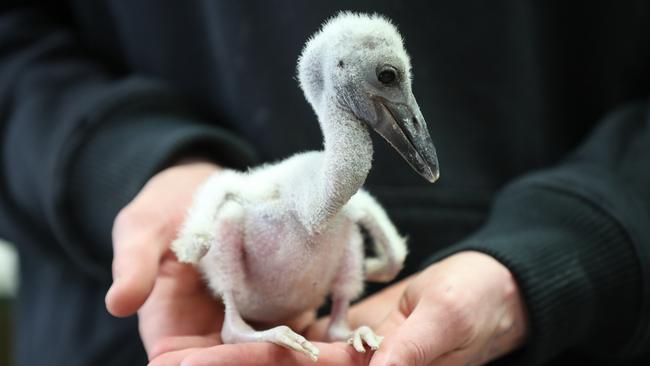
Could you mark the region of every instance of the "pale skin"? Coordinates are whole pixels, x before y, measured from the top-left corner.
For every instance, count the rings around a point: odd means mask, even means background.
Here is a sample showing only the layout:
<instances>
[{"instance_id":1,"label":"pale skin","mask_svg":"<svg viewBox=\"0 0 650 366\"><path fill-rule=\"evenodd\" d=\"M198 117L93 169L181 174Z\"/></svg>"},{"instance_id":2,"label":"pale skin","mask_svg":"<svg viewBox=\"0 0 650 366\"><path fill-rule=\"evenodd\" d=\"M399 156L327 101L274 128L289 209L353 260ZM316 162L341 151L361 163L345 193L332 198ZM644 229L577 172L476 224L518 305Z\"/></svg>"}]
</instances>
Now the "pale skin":
<instances>
[{"instance_id":1,"label":"pale skin","mask_svg":"<svg viewBox=\"0 0 650 366\"><path fill-rule=\"evenodd\" d=\"M116 317L138 314L141 337L152 366L180 365L187 366L234 365L314 365L309 358L273 344L263 343L221 345L219 333L223 319L223 307L220 301L214 298L194 268L176 261L169 248L192 200L192 193L212 174L219 171L219 166L204 162L190 162L169 168L152 177L135 199L116 217L113 232L114 257L113 268L114 282L106 297L107 310ZM314 343L321 351L318 365L370 365L459 366L482 365L516 349L525 341L528 328L523 302L515 281L506 267L490 256L476 252L461 252L432 265L423 271L387 288L352 307L349 316L350 326L368 325L386 338L377 352L358 353L346 343ZM312 340L322 340L329 319L315 320L314 313L310 312L284 323Z\"/></svg>"}]
</instances>

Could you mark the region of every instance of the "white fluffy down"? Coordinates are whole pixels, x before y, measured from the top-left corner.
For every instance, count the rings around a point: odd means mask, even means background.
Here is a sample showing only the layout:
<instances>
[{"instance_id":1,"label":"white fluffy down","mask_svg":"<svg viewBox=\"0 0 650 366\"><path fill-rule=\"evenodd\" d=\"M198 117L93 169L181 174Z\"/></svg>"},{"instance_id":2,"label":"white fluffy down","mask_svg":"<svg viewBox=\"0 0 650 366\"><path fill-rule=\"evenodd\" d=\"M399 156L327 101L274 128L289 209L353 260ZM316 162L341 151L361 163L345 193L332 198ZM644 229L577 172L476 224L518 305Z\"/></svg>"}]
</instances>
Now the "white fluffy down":
<instances>
[{"instance_id":1,"label":"white fluffy down","mask_svg":"<svg viewBox=\"0 0 650 366\"><path fill-rule=\"evenodd\" d=\"M172 248L180 261L196 264L204 275L211 289L225 301L226 319L222 333L227 343L255 339L281 343L269 333L256 333L256 338L249 338L252 331L229 319L241 316L246 319L276 324L305 311L320 306L327 295L344 305L341 311L347 311L347 304L362 292L364 277L377 281L389 281L400 271L407 252L405 242L377 201L361 189L372 163L372 144L366 126L339 103L342 99L337 93L342 83L364 83L363 78L384 56L400 64L408 75L410 65L401 37L394 26L382 16L342 13L328 21L307 43L299 60L298 72L300 83L307 99L314 108L324 134L324 150L300 153L281 161L244 172L226 171L212 176L197 192L186 220ZM377 257L365 259L360 226L366 227L374 242ZM343 72L336 66L343 58L348 66ZM366 339L374 347L379 345L375 337ZM335 325L338 332L348 326L339 322ZM301 350L315 358L312 347ZM333 314L333 318L345 319L345 314Z\"/></svg>"}]
</instances>

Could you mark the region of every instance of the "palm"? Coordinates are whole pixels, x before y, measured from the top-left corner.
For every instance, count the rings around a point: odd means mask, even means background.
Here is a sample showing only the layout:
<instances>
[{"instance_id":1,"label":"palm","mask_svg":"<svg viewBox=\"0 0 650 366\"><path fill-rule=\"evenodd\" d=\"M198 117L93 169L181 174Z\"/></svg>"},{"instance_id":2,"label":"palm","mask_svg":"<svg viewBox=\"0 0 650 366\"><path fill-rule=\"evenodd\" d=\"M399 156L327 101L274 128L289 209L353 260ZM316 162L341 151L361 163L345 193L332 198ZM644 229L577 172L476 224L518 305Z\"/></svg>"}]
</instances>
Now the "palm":
<instances>
[{"instance_id":1,"label":"palm","mask_svg":"<svg viewBox=\"0 0 650 366\"><path fill-rule=\"evenodd\" d=\"M308 358L276 345L268 343L235 344L226 346L210 347L221 344L218 335L214 334L210 335L211 330L207 330L207 336L201 337L175 337L163 336L159 338L164 346L155 350L152 354L152 366L189 364L188 365L267 365L273 364L288 365L308 365L313 364ZM351 325L367 324L377 327L386 334L392 333L407 317L408 313L397 312L391 311L397 308L408 312L407 307L401 308L399 300L410 281L404 280L361 302L352 308L349 313ZM368 365L372 356L372 352L364 353L359 353L345 343L325 343L317 342L316 345L323 351L318 362L324 365ZM298 324L306 325L311 324L304 332L309 339L316 340L323 340L329 320L325 318L313 323L304 318L296 321L296 329L301 329ZM218 323L221 314L217 314L216 318ZM142 325L149 320L141 319ZM201 327L200 321L196 326Z\"/></svg>"},{"instance_id":2,"label":"palm","mask_svg":"<svg viewBox=\"0 0 650 366\"><path fill-rule=\"evenodd\" d=\"M114 257L113 268L115 283L107 295L107 309L116 316L128 316L138 311L141 337L150 358L156 354L172 349L216 344L219 340L218 335L223 315L221 304L205 288L201 278L194 268L179 263L169 251L169 246L182 222L197 187L219 169L216 165L198 162L169 168L154 176L131 203L120 212L113 227Z\"/></svg>"},{"instance_id":3,"label":"palm","mask_svg":"<svg viewBox=\"0 0 650 366\"><path fill-rule=\"evenodd\" d=\"M387 337L378 352L358 353L346 343L314 343L322 352L318 363L325 366L342 365L358 366L394 364L423 365L482 365L519 347L525 338L527 327L523 305L515 283L508 270L495 260L484 254L473 252L461 252L431 266L422 272L389 287L352 307L349 313L351 325L367 324L376 328L378 333ZM176 365L205 366L247 365L251 366L276 365L295 366L312 364L309 359L273 344L265 343L222 345L214 347L191 346L161 355L151 362L151 366ZM328 320L324 319L312 324L306 331L307 338L315 340L323 339Z\"/></svg>"},{"instance_id":4,"label":"palm","mask_svg":"<svg viewBox=\"0 0 650 366\"><path fill-rule=\"evenodd\" d=\"M138 311L141 337L151 359L159 354L181 348L215 345L220 343L219 331L223 318L223 308L221 303L215 299L205 287L202 279L198 273L190 266L179 263L169 254L162 261L154 289L142 308Z\"/></svg>"},{"instance_id":5,"label":"palm","mask_svg":"<svg viewBox=\"0 0 650 366\"><path fill-rule=\"evenodd\" d=\"M138 311L141 338L150 359L158 358L167 365L169 360L181 359L194 349L221 344L220 333L224 315L223 305L206 287L203 279L193 266L179 263L169 249L170 243L174 240L197 188L211 175L220 169L211 163L194 162L169 168L159 173L149 181L134 200L119 213L113 228L114 256L113 269L114 283L106 297L107 310L117 316L128 316ZM295 329L304 329L314 321L314 312L308 312L286 322Z\"/></svg>"}]
</instances>

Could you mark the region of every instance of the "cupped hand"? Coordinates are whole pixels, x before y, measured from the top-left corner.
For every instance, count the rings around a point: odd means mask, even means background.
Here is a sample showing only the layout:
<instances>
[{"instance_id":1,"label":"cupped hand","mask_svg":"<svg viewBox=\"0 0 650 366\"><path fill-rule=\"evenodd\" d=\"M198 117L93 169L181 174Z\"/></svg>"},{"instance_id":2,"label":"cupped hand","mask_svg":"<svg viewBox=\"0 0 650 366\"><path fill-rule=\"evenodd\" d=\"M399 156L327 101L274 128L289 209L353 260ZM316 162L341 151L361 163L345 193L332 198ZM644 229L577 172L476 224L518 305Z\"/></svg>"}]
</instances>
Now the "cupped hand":
<instances>
[{"instance_id":1,"label":"cupped hand","mask_svg":"<svg viewBox=\"0 0 650 366\"><path fill-rule=\"evenodd\" d=\"M405 365L420 366L468 366L483 365L520 347L525 340L528 328L524 305L515 280L507 268L490 256L476 252L460 252L429 267L410 281L396 305L379 327L379 332L386 335L385 344L372 356L371 366Z\"/></svg>"},{"instance_id":2,"label":"cupped hand","mask_svg":"<svg viewBox=\"0 0 650 366\"><path fill-rule=\"evenodd\" d=\"M113 231L114 258L113 263L113 283L106 296L106 307L111 314L121 317L138 314L139 331L146 351L150 359L156 358L174 363L179 359L179 352L191 353L192 349L217 345L221 344L220 332L224 314L223 305L206 287L201 275L190 265L179 263L169 249L192 202L194 192L206 179L220 170L217 165L205 162L188 162L165 169L150 179L131 203L121 210L114 222ZM314 321L314 312L308 312L288 322L295 329L303 329Z\"/></svg>"},{"instance_id":3,"label":"cupped hand","mask_svg":"<svg viewBox=\"0 0 650 366\"><path fill-rule=\"evenodd\" d=\"M193 193L210 175L219 171L219 167L211 163L193 162L165 169L150 179L133 201L120 211L114 223L113 232L114 257L113 262L113 283L106 297L106 307L111 314L122 317L138 313L141 337L150 358L174 348L214 345L219 343L218 331L223 317L222 305L207 291L200 276L193 267L177 262L169 250L170 243L174 240L177 232L192 201Z\"/></svg>"},{"instance_id":4,"label":"cupped hand","mask_svg":"<svg viewBox=\"0 0 650 366\"><path fill-rule=\"evenodd\" d=\"M379 350L375 352L358 353L350 346L344 343L314 343L321 350L318 365L389 366L405 365L416 366L454 366L483 365L518 348L525 340L528 326L523 302L515 281L506 267L488 255L476 252L461 252L432 265L422 272L387 288L354 306L349 313L352 328L364 324L369 325L386 337ZM312 360L272 344L257 343L213 346L198 346L161 355L153 362L156 366L171 365L198 366L313 365ZM310 327L306 333L308 339L322 339L329 319L321 319Z\"/></svg>"}]
</instances>

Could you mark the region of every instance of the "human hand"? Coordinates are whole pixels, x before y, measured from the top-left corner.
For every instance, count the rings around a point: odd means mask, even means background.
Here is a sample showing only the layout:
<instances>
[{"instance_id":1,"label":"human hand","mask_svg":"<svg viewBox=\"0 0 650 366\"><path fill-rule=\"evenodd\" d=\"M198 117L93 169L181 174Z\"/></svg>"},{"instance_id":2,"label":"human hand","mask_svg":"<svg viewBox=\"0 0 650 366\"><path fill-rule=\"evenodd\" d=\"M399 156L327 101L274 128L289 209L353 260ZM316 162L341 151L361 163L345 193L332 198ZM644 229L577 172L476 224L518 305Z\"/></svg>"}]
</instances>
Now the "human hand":
<instances>
[{"instance_id":1,"label":"human hand","mask_svg":"<svg viewBox=\"0 0 650 366\"><path fill-rule=\"evenodd\" d=\"M476 252L461 252L432 265L421 273L408 278L368 298L352 308L349 314L352 328L366 323L386 337L379 350L374 353L359 354L345 343L314 343L321 350L318 365L423 366L451 366L482 365L516 349L524 342L527 331L527 323L523 303L514 280L506 268L490 256ZM164 355L153 361L156 366L169 365L199 366L312 365L311 360L272 344L259 343L209 347L173 352L166 359ZM311 326L307 332L307 339L322 339L329 319L322 319Z\"/></svg>"},{"instance_id":2,"label":"human hand","mask_svg":"<svg viewBox=\"0 0 650 366\"><path fill-rule=\"evenodd\" d=\"M221 305L206 289L198 273L190 266L178 263L168 249L191 204L194 190L220 168L212 163L194 162L167 168L151 178L132 202L120 211L114 223L113 232L114 257L113 264L113 284L106 296L106 305L109 312L116 316L128 316L138 312L141 337L147 352L150 357L180 344L190 346L219 344L218 332L223 315Z\"/></svg>"},{"instance_id":3,"label":"human hand","mask_svg":"<svg viewBox=\"0 0 650 366\"><path fill-rule=\"evenodd\" d=\"M379 333L386 335L386 340L380 349L373 355L370 366L410 365L415 366L467 366L483 365L516 349L524 343L528 328L524 305L516 283L508 269L492 257L478 252L461 252L432 265L409 282L398 303L378 327ZM372 313L372 308L363 309L363 313Z\"/></svg>"},{"instance_id":4,"label":"human hand","mask_svg":"<svg viewBox=\"0 0 650 366\"><path fill-rule=\"evenodd\" d=\"M114 257L113 264L113 284L106 296L106 307L111 314L121 317L138 313L139 328L142 341L150 360L161 354L173 355L175 350L188 350L221 344L220 333L224 312L222 303L206 288L203 278L191 265L179 263L169 249L190 206L196 189L210 176L221 169L216 165L204 162L190 162L165 169L150 179L133 201L119 213L114 223L113 232ZM314 320L314 313L305 313L288 323L297 329L303 329Z\"/></svg>"}]
</instances>

